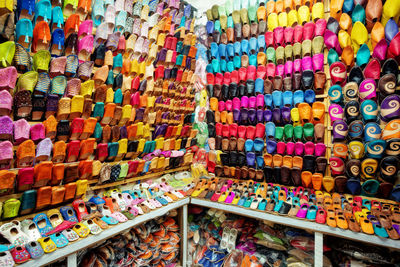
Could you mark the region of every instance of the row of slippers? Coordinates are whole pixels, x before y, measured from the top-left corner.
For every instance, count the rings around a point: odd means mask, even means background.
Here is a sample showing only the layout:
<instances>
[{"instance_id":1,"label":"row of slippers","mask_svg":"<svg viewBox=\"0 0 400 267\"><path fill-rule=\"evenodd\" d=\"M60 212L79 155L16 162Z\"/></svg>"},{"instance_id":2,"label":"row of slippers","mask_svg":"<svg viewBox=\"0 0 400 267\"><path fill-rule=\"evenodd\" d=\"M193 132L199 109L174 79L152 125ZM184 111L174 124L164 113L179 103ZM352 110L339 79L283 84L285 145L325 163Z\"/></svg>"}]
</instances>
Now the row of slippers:
<instances>
[{"instance_id":1,"label":"row of slippers","mask_svg":"<svg viewBox=\"0 0 400 267\"><path fill-rule=\"evenodd\" d=\"M210 73L207 73L207 83L206 88L210 96L219 98L223 97L229 99L236 97L247 95L250 96L258 94L270 94L274 91L284 91L313 90L318 95L323 93L324 91L326 80L326 75L324 72L320 71L314 73L311 69L299 72L295 72L290 76L288 77L276 75L276 69L275 64L269 62L266 66L260 65L256 67L251 65L246 68L242 67L231 72L226 72L223 74L218 72L214 74Z\"/></svg>"},{"instance_id":2,"label":"row of slippers","mask_svg":"<svg viewBox=\"0 0 400 267\"><path fill-rule=\"evenodd\" d=\"M223 152L219 154L220 162L214 159L215 155L209 155L208 167L209 171L214 172L217 177L233 177L245 179L254 179L258 181L266 180L267 182L280 183L287 185L291 184L298 185L302 184L302 179L308 178L308 172L312 172L325 173L327 163L327 159L323 156L305 155L304 157L288 155L283 156L279 154L272 155L267 153L263 155L252 152L245 153L232 151L230 152ZM310 181L306 180L305 185L311 187ZM318 177L321 183L323 177ZM221 165L216 165L217 163L221 163Z\"/></svg>"},{"instance_id":3,"label":"row of slippers","mask_svg":"<svg viewBox=\"0 0 400 267\"><path fill-rule=\"evenodd\" d=\"M255 128L252 126L239 126L235 123L229 125L225 124L217 123L215 127L212 125L208 127L209 133L208 146L209 144L210 149L215 149L220 150L222 146L226 148L222 150L227 150L226 147L230 146L230 150L236 150L236 146L240 152L243 150L244 144L246 139L254 140L267 138L267 150L273 153L276 151L285 151L285 143L290 144L290 148L288 147L288 151L293 151L294 142L306 142L313 141L316 143L323 143L324 137L324 128L322 124L318 124L314 127L311 123L307 123L303 126L299 125L294 127L290 124L285 125L285 127L276 127L273 122L269 122L266 124L258 123ZM227 140L231 140L228 143Z\"/></svg>"},{"instance_id":4,"label":"row of slippers","mask_svg":"<svg viewBox=\"0 0 400 267\"><path fill-rule=\"evenodd\" d=\"M54 142L55 140L64 142L76 140L83 140L91 137L95 138L97 142L102 141L103 143L116 142L120 138L127 138L131 141L137 139L143 138L147 139L152 135L149 123L137 122L127 126L111 125L106 125L102 127L100 123L94 118L88 118L84 120L83 118L74 118L71 123L67 120L62 120L58 122L51 114L43 123L38 123L31 125L23 118L14 122L7 116L2 116L0 120L4 126L1 132L1 140L11 140L14 145L18 145L25 141L30 139L37 144L45 138L49 138ZM197 130L192 128L189 124L192 120L185 120L185 125L166 125L167 121L162 120L160 125L156 125L156 130L153 134L153 139L162 136L166 138L181 136L182 138L193 137L197 134ZM9 147L8 143L4 147Z\"/></svg>"},{"instance_id":5,"label":"row of slippers","mask_svg":"<svg viewBox=\"0 0 400 267\"><path fill-rule=\"evenodd\" d=\"M280 108L266 109L265 110L261 109L249 108L233 109L233 112L228 112L223 109L224 105L224 101L217 102L216 99L210 99L213 105L212 110L216 111L212 114L208 115L211 124L217 122L215 126L224 124L228 127L233 124L238 124L244 127L250 125L246 127L253 127L256 125L262 124L271 128L276 126L281 128L287 125L293 125L293 127L309 125L308 128L312 125L312 130L316 125L324 123L325 109L325 105L321 102L313 102L312 107L307 103L299 103L298 107L292 108L285 106ZM222 111L216 110L216 103ZM331 111L335 111L335 109L330 109Z\"/></svg>"},{"instance_id":6,"label":"row of slippers","mask_svg":"<svg viewBox=\"0 0 400 267\"><path fill-rule=\"evenodd\" d=\"M28 219L22 222L16 221L6 224L2 226L2 232L5 236L3 246L11 249L11 254L18 263L22 263L32 258L39 258L45 253L50 253L54 251L58 248L64 247L80 238L84 238L91 234L95 235L109 228L109 225L114 225L125 222L129 219L132 219L139 214L139 210L133 207L128 211L122 213L118 211L112 211L108 208L105 216L97 212L97 206L92 202L85 203L81 200L76 200L73 204L73 208L69 206L64 207L59 210L55 209L47 211L47 214L41 213L37 215L31 220ZM164 229L168 229L172 233L168 237L180 240L179 236L173 233L179 229L174 220L169 220L165 222ZM112 206L112 199L108 197L104 200L98 197L94 197L90 200L100 205L107 203ZM149 208L143 204L144 209L140 208L141 214L147 213L156 208L153 204L148 204ZM156 236L164 237L165 233L162 229L154 234ZM157 205L157 208L168 204L168 200L162 204ZM133 201L132 197L127 197L127 200ZM179 199L175 195L173 199ZM91 213L86 212L88 208ZM148 203L147 200L141 203Z\"/></svg>"},{"instance_id":7,"label":"row of slippers","mask_svg":"<svg viewBox=\"0 0 400 267\"><path fill-rule=\"evenodd\" d=\"M208 189L200 189L198 185L192 194L192 197L201 197L215 201L238 205L249 208L291 216L316 222L343 229L349 229L356 232L362 232L388 238L399 239L399 226L398 228L399 217L398 208L387 204L383 205L375 200L373 203L369 200L351 196L342 196L336 193L332 195L318 191L314 192L307 192L301 187L290 190L286 188L267 184L260 184L252 182L239 184L231 180L224 180L220 183L217 179L202 182Z\"/></svg>"}]
</instances>

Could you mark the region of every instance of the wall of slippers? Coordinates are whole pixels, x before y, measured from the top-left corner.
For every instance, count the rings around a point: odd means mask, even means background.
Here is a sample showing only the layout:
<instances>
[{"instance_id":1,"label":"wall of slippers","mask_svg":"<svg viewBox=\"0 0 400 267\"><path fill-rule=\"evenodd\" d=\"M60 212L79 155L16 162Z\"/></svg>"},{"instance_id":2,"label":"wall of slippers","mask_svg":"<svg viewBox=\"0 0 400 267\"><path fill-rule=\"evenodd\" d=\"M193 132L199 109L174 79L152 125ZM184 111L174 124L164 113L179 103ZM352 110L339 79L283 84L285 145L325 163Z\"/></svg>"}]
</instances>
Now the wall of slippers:
<instances>
[{"instance_id":1,"label":"wall of slippers","mask_svg":"<svg viewBox=\"0 0 400 267\"><path fill-rule=\"evenodd\" d=\"M319 217L319 223L350 230L399 239L399 223L396 219L399 213L400 189L398 182L399 160L399 140L400 98L398 92L399 81L400 43L399 23L400 5L394 1L307 1L228 1L224 4L212 6L206 13L208 19L200 37L199 54L207 63L203 77L208 101L203 107L208 128L208 172L215 173L216 179L201 180L190 193L195 197L312 220Z\"/></svg>"},{"instance_id":2,"label":"wall of slippers","mask_svg":"<svg viewBox=\"0 0 400 267\"><path fill-rule=\"evenodd\" d=\"M188 169L197 150L197 129L193 128L195 101L196 38L194 31L194 11L189 4L174 0L166 1L83 0L75 1L4 1L0 7L3 26L1 30L0 59L0 122L0 165L1 233L4 238L1 242L2 263L22 263L37 254L28 253L41 246L46 253L64 245L78 236L70 231L64 235L60 232L70 228L77 222L80 226L73 228L79 237L85 237L93 226L105 223L111 225L130 219L184 197L184 192L179 193L163 179L163 189L152 189L125 190L123 197L121 190L109 191L105 194L94 195L89 202L81 199L91 187L120 182L133 177L150 177L149 174L164 173ZM179 182L180 188L190 182ZM108 205L111 209L102 209ZM166 177L173 179L173 174Z\"/></svg>"}]
</instances>

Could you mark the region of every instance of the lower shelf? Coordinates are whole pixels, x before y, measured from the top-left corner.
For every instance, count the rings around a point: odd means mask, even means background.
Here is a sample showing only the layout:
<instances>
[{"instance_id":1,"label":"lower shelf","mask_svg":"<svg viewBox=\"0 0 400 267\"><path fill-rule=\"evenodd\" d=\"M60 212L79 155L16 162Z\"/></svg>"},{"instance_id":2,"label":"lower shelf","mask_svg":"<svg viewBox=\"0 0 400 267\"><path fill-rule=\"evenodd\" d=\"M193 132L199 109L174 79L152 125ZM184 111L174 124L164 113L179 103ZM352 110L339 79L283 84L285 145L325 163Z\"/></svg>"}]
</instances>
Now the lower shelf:
<instances>
[{"instance_id":1,"label":"lower shelf","mask_svg":"<svg viewBox=\"0 0 400 267\"><path fill-rule=\"evenodd\" d=\"M190 198L184 198L160 208L143 215L138 216L134 219L118 225L104 231L97 235L91 235L85 238L75 242L71 244L64 248L59 249L51 253L45 255L35 260L31 260L19 266L25 266L23 267L34 266L43 266L55 262L81 250L89 247L93 247L97 243L102 242L107 239L131 228L137 225L139 225L149 220L162 216L168 212L175 209L179 208L190 203Z\"/></svg>"},{"instance_id":2,"label":"lower shelf","mask_svg":"<svg viewBox=\"0 0 400 267\"><path fill-rule=\"evenodd\" d=\"M238 206L225 204L201 199L191 198L191 204L193 204L209 208L213 208L227 212L257 219L264 220L284 225L307 230L314 232L319 232L328 235L340 237L357 241L359 241L393 249L400 250L400 240L394 240L380 237L373 235L369 235L362 233L356 233L352 231L338 228L333 228L326 225L319 224L311 221L296 219L291 217L276 215L264 212Z\"/></svg>"}]
</instances>

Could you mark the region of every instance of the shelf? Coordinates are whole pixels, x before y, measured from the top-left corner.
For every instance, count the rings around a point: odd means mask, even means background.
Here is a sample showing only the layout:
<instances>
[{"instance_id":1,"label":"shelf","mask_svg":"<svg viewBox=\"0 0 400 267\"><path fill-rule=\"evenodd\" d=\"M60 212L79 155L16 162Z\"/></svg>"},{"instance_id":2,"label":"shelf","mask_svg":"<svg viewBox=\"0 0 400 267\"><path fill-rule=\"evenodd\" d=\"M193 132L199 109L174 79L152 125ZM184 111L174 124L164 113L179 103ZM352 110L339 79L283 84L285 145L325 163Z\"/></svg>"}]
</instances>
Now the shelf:
<instances>
[{"instance_id":1,"label":"shelf","mask_svg":"<svg viewBox=\"0 0 400 267\"><path fill-rule=\"evenodd\" d=\"M362 233L356 233L349 230L345 230L338 228L333 228L326 225L319 224L311 221L296 219L291 217L276 215L264 212L238 206L219 203L201 199L191 198L191 204L193 204L209 208L213 208L227 212L257 219L264 220L284 225L311 231L314 232L319 232L328 235L335 236L376 245L393 249L400 250L400 240L395 240L383 238L373 235L369 235Z\"/></svg>"},{"instance_id":2,"label":"shelf","mask_svg":"<svg viewBox=\"0 0 400 267\"><path fill-rule=\"evenodd\" d=\"M97 243L103 242L103 241L135 226L143 223L149 220L162 216L168 212L175 209L182 207L190 203L190 198L184 198L168 205L155 210L143 215L141 215L132 220L117 225L111 228L104 231L97 235L91 235L86 238L80 240L73 243L69 245L64 248L58 249L52 253L43 255L43 256L35 260L31 260L19 266L29 267L32 266L43 266L57 261L88 247L93 247Z\"/></svg>"},{"instance_id":3,"label":"shelf","mask_svg":"<svg viewBox=\"0 0 400 267\"><path fill-rule=\"evenodd\" d=\"M102 185L98 185L92 186L87 190L96 190L113 187L117 186L122 185L136 181L148 179L161 176L165 174L176 172L185 171L190 169L190 166L183 166L185 167L181 167L173 169L165 170L160 172L152 173L146 175L133 177L134 178L130 178L120 181L111 183L107 183Z\"/></svg>"}]
</instances>

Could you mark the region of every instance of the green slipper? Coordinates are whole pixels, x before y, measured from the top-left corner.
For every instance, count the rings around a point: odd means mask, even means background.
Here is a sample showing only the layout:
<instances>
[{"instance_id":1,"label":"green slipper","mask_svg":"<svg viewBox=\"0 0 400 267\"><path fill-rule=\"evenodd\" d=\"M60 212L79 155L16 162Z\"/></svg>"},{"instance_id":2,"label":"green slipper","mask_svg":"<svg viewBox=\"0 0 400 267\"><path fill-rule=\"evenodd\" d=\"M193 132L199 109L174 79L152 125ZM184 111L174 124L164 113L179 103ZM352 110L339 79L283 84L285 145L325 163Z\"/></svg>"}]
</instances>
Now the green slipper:
<instances>
[{"instance_id":1,"label":"green slipper","mask_svg":"<svg viewBox=\"0 0 400 267\"><path fill-rule=\"evenodd\" d=\"M8 41L0 44L0 63L2 67L7 67L12 65L13 57L14 59L15 49L15 43L12 41Z\"/></svg>"},{"instance_id":2,"label":"green slipper","mask_svg":"<svg viewBox=\"0 0 400 267\"><path fill-rule=\"evenodd\" d=\"M291 141L293 137L294 131L293 125L291 124L286 124L284 127L284 131L285 141Z\"/></svg>"},{"instance_id":3,"label":"green slipper","mask_svg":"<svg viewBox=\"0 0 400 267\"><path fill-rule=\"evenodd\" d=\"M275 64L276 62L276 52L274 48L272 47L268 47L266 51L266 54L268 62L273 63Z\"/></svg>"},{"instance_id":4,"label":"green slipper","mask_svg":"<svg viewBox=\"0 0 400 267\"><path fill-rule=\"evenodd\" d=\"M314 136L314 125L311 123L305 123L303 127L304 139L306 141L312 141Z\"/></svg>"},{"instance_id":5,"label":"green slipper","mask_svg":"<svg viewBox=\"0 0 400 267\"><path fill-rule=\"evenodd\" d=\"M328 58L328 64L331 65L334 63L339 61L339 57L336 51L334 50L336 49L331 48L328 53L327 60Z\"/></svg>"},{"instance_id":6,"label":"green slipper","mask_svg":"<svg viewBox=\"0 0 400 267\"><path fill-rule=\"evenodd\" d=\"M283 127L276 127L275 130L275 139L281 141L283 139L283 135L284 129Z\"/></svg>"},{"instance_id":7,"label":"green slipper","mask_svg":"<svg viewBox=\"0 0 400 267\"><path fill-rule=\"evenodd\" d=\"M130 220L134 219L136 217L134 215L127 211L122 211L121 213L124 215Z\"/></svg>"},{"instance_id":8,"label":"green slipper","mask_svg":"<svg viewBox=\"0 0 400 267\"><path fill-rule=\"evenodd\" d=\"M33 92L34 89L38 81L38 72L34 71L30 71L21 75L18 80L17 85L17 91L27 90L31 92Z\"/></svg>"},{"instance_id":9,"label":"green slipper","mask_svg":"<svg viewBox=\"0 0 400 267\"><path fill-rule=\"evenodd\" d=\"M299 126L294 127L294 141L301 141L303 136L303 126L299 125Z\"/></svg>"},{"instance_id":10,"label":"green slipper","mask_svg":"<svg viewBox=\"0 0 400 267\"><path fill-rule=\"evenodd\" d=\"M50 52L47 50L41 50L37 52L36 52L33 57L33 70L37 71L41 71L48 72L49 68L49 65L51 58Z\"/></svg>"},{"instance_id":11,"label":"green slipper","mask_svg":"<svg viewBox=\"0 0 400 267\"><path fill-rule=\"evenodd\" d=\"M372 197L373 197L377 194L380 184L377 180L373 179L372 179L365 181L362 185L362 190L361 194L365 196Z\"/></svg>"},{"instance_id":12,"label":"green slipper","mask_svg":"<svg viewBox=\"0 0 400 267\"><path fill-rule=\"evenodd\" d=\"M5 219L12 218L18 216L19 209L21 204L20 200L12 198L5 201L3 205L3 214L2 218Z\"/></svg>"}]
</instances>

